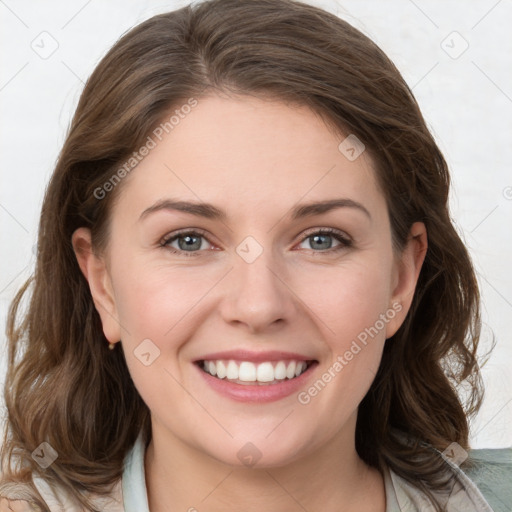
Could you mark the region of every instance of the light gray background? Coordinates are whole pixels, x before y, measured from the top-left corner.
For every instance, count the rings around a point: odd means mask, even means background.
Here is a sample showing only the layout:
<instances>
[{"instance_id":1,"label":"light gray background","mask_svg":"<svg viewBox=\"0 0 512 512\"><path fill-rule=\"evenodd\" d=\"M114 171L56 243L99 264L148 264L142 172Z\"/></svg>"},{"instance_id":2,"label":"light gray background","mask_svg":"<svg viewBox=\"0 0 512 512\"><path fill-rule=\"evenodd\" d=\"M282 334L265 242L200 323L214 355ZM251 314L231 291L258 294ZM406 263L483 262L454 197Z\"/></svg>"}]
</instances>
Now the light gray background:
<instances>
[{"instance_id":1,"label":"light gray background","mask_svg":"<svg viewBox=\"0 0 512 512\"><path fill-rule=\"evenodd\" d=\"M474 259L482 291L484 324L482 348L488 347L493 332L498 345L483 370L487 391L485 403L472 428L473 447L512 447L512 278L510 270L512 259L512 39L510 31L512 16L512 0L445 1L407 0L327 0L311 2L339 15L369 35L393 60L413 90L427 121L451 167L453 180L451 200L452 215ZM8 304L16 290L29 275L34 263L33 249L44 188L47 184L84 82L104 54L127 29L153 15L185 5L184 1L68 0L38 2L34 0L0 0L1 49L0 92L1 137L0 206L0 357L1 379L5 372L5 321Z\"/></svg>"}]
</instances>

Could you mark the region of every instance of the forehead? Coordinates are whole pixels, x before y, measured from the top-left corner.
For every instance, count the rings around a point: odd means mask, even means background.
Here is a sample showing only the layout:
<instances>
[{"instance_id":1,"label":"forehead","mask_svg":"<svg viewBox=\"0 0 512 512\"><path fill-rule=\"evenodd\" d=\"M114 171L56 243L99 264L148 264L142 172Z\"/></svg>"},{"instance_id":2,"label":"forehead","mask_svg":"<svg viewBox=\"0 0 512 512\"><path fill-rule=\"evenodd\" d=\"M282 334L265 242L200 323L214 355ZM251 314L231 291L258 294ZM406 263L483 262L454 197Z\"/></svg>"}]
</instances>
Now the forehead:
<instances>
[{"instance_id":1,"label":"forehead","mask_svg":"<svg viewBox=\"0 0 512 512\"><path fill-rule=\"evenodd\" d=\"M220 205L229 213L229 209L242 211L249 216L255 213L277 211L276 205L289 208L303 199L309 201L344 196L357 201L369 203L368 208L379 208L385 205L384 199L377 186L371 161L365 152L353 160L354 152L346 153L345 136L334 133L318 115L305 106L291 105L281 102L250 97L225 98L214 95L197 99L195 108L184 111L157 137L151 133L154 146L130 174L123 185L123 192L132 208L141 211L151 203L168 195L194 201L202 200ZM163 121L170 119L172 112Z\"/></svg>"}]
</instances>

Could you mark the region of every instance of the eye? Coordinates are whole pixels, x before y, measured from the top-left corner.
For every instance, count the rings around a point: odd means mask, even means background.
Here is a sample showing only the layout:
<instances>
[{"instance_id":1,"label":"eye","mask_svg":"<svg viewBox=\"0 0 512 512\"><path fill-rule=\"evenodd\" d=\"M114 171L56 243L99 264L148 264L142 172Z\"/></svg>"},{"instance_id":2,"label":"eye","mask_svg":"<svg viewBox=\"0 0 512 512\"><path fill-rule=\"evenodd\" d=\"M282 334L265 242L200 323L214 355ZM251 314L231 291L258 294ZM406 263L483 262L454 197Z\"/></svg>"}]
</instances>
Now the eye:
<instances>
[{"instance_id":1,"label":"eye","mask_svg":"<svg viewBox=\"0 0 512 512\"><path fill-rule=\"evenodd\" d=\"M165 248L176 254L182 254L186 256L200 256L202 251L211 249L212 245L206 237L204 231L198 229L192 230L189 229L178 232L171 233L161 240L160 246ZM351 246L353 241L342 232L331 228L310 230L302 240L301 244L309 243L310 247L309 249L315 252L326 252L330 253L338 251ZM338 244L333 246L333 240Z\"/></svg>"},{"instance_id":2,"label":"eye","mask_svg":"<svg viewBox=\"0 0 512 512\"><path fill-rule=\"evenodd\" d=\"M211 245L201 230L197 230L193 231L189 230L187 231L183 231L169 235L160 242L160 245L170 250L174 253L180 253L189 256L194 256L199 255L198 253L203 250L207 250Z\"/></svg>"},{"instance_id":3,"label":"eye","mask_svg":"<svg viewBox=\"0 0 512 512\"><path fill-rule=\"evenodd\" d=\"M333 252L352 246L352 241L348 236L341 232L332 228L324 228L309 232L300 244L309 243L311 249L317 252ZM333 239L339 243L333 247Z\"/></svg>"}]
</instances>

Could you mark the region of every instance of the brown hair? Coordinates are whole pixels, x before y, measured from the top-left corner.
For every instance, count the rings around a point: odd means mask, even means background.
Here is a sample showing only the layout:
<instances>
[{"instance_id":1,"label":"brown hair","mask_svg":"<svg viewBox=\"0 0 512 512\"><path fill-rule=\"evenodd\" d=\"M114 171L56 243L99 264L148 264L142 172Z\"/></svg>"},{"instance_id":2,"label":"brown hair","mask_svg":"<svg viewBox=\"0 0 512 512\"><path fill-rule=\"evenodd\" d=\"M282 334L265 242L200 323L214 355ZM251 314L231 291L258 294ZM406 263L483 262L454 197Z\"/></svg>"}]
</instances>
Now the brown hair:
<instances>
[{"instance_id":1,"label":"brown hair","mask_svg":"<svg viewBox=\"0 0 512 512\"><path fill-rule=\"evenodd\" d=\"M380 369L368 393L360 405L356 433L356 447L361 458L376 468L388 467L424 490L440 486L440 459L429 446L442 450L453 441L468 448L468 416L478 410L483 392L476 357L480 326L478 286L470 258L450 219L448 208L449 174L445 160L427 128L412 93L393 64L371 40L344 21L315 7L288 0L213 0L153 17L132 29L119 40L98 65L85 86L45 196L40 222L36 269L32 278L17 294L10 308L8 325L9 365L4 394L9 418L2 454L4 481L30 481L30 475L40 470L29 454L43 441L48 441L60 456L41 476L68 489L81 503L88 504L80 491L106 492L121 476L124 457L141 430L150 434L150 414L131 380L122 350L109 351L87 282L80 271L71 244L71 235L81 225L91 229L95 248L100 251L108 241L108 215L122 183L100 200L96 194L171 109L211 90L265 96L309 106L342 134L356 134L370 152L388 207L395 250L403 248L413 221L424 221L428 234L428 250L410 311L402 327L386 343ZM31 285L30 302L21 322L16 321L23 297ZM469 381L469 392L463 405L455 387ZM405 432L415 443L406 442L396 431Z\"/></svg>"}]
</instances>

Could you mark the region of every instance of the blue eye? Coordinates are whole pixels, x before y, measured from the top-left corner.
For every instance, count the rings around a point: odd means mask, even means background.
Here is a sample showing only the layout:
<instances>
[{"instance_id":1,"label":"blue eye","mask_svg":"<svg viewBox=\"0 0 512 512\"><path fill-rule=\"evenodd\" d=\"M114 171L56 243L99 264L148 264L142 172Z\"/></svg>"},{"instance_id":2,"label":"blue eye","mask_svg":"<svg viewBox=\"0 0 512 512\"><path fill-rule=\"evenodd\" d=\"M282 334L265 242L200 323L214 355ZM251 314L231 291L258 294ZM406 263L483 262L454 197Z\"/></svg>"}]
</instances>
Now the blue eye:
<instances>
[{"instance_id":1,"label":"blue eye","mask_svg":"<svg viewBox=\"0 0 512 512\"><path fill-rule=\"evenodd\" d=\"M162 241L161 246L168 248L174 253L180 253L189 256L197 256L200 251L205 249L203 242L207 240L202 233L191 231L184 231L167 238ZM173 245L177 241L177 247ZM205 244L208 246L212 244Z\"/></svg>"},{"instance_id":2,"label":"blue eye","mask_svg":"<svg viewBox=\"0 0 512 512\"><path fill-rule=\"evenodd\" d=\"M301 243L308 241L312 250L315 252L332 252L337 251L352 245L352 241L340 232L331 228L325 228L313 232L305 237ZM333 239L340 243L333 247Z\"/></svg>"},{"instance_id":3,"label":"blue eye","mask_svg":"<svg viewBox=\"0 0 512 512\"><path fill-rule=\"evenodd\" d=\"M165 248L176 254L182 254L186 256L200 256L202 252L209 249L212 245L208 240L203 232L199 230L191 231L184 231L170 234L160 242L160 246ZM316 252L327 252L332 253L351 246L353 241L350 238L337 230L330 228L325 228L311 231L302 239L301 244L308 241L310 245L309 250ZM333 246L333 240L338 241L337 245Z\"/></svg>"}]
</instances>

